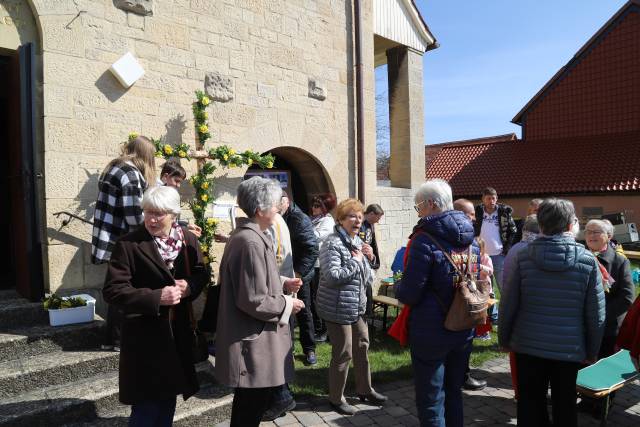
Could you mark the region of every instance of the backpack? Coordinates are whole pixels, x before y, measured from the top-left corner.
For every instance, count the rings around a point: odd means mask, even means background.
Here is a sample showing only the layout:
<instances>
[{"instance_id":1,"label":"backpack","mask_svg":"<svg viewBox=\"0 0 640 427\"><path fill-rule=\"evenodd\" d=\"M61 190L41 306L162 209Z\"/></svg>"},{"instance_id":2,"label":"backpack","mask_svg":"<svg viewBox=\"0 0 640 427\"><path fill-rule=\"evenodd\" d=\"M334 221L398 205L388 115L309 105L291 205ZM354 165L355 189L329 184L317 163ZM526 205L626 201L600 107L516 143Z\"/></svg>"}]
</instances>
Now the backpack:
<instances>
[{"instance_id":1,"label":"backpack","mask_svg":"<svg viewBox=\"0 0 640 427\"><path fill-rule=\"evenodd\" d=\"M487 310L489 303L491 284L489 280L474 277L471 267L472 251L472 246L470 245L467 252L467 256L466 265L461 269L451 256L438 242L435 238L426 232L422 231L425 235L431 239L438 249L442 252L458 274L452 303L447 309L440 298L435 291L433 291L437 301L446 314L444 325L445 329L452 331L461 331L470 329L476 326L486 324Z\"/></svg>"}]
</instances>

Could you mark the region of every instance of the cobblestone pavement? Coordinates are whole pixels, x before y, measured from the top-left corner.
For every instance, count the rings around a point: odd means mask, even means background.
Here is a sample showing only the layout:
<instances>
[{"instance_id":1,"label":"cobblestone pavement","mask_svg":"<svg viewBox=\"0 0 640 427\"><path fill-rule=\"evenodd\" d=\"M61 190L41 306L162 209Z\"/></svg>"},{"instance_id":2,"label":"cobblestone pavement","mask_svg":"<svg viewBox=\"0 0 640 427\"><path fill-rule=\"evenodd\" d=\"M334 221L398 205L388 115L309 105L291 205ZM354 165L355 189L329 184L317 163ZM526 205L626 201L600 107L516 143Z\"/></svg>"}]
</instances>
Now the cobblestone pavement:
<instances>
[{"instance_id":1,"label":"cobblestone pavement","mask_svg":"<svg viewBox=\"0 0 640 427\"><path fill-rule=\"evenodd\" d=\"M419 426L414 403L414 389L411 381L403 381L375 387L389 397L389 402L383 407L370 406L357 403L355 399L347 399L361 410L357 415L346 417L332 411L324 398L308 400L298 400L298 408L273 422L262 423L261 426L392 426ZM516 406L513 396L508 359L498 358L487 362L474 372L474 376L488 380L488 387L481 391L464 393L465 426L500 426L516 424ZM615 403L608 419L608 427L640 426L640 383L637 381L624 387L616 396ZM580 413L578 426L598 426L600 422L590 416ZM217 425L221 427L228 426L227 422Z\"/></svg>"}]
</instances>

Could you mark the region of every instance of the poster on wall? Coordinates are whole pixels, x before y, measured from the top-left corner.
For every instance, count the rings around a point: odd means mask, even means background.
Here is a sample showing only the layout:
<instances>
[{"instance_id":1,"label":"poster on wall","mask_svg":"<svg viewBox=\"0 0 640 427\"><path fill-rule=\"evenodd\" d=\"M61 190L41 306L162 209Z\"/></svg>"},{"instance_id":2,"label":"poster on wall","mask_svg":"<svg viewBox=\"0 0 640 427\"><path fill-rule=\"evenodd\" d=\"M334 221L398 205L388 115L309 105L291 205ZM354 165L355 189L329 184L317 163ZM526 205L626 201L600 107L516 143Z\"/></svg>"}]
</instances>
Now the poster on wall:
<instances>
[{"instance_id":1,"label":"poster on wall","mask_svg":"<svg viewBox=\"0 0 640 427\"><path fill-rule=\"evenodd\" d=\"M286 170L263 170L258 169L254 170L248 170L242 179L248 179L257 176L264 178L269 179L275 180L279 182L282 189L287 191L287 192L292 199L295 196L292 194L291 183L291 175L290 171Z\"/></svg>"}]
</instances>

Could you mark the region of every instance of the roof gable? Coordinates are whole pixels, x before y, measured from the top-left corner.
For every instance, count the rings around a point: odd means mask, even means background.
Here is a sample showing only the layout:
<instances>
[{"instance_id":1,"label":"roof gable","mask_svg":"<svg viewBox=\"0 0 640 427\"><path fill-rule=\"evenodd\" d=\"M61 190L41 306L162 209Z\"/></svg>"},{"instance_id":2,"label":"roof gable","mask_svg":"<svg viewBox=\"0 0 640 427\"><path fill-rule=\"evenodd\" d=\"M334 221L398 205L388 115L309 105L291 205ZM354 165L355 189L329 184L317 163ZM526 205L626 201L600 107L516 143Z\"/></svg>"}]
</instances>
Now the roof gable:
<instances>
[{"instance_id":1,"label":"roof gable","mask_svg":"<svg viewBox=\"0 0 640 427\"><path fill-rule=\"evenodd\" d=\"M435 38L428 28L417 7L412 0L374 0L373 10L374 14L374 34L412 48L421 52L425 52L431 48L437 47Z\"/></svg>"},{"instance_id":2,"label":"roof gable","mask_svg":"<svg viewBox=\"0 0 640 427\"><path fill-rule=\"evenodd\" d=\"M640 0L630 0L591 37L578 51L569 61L566 65L559 70L531 99L516 115L512 120L513 123L522 125L527 113L541 102L547 94L551 92L558 83L580 65L580 62L587 56L627 17L630 12L640 12Z\"/></svg>"}]
</instances>

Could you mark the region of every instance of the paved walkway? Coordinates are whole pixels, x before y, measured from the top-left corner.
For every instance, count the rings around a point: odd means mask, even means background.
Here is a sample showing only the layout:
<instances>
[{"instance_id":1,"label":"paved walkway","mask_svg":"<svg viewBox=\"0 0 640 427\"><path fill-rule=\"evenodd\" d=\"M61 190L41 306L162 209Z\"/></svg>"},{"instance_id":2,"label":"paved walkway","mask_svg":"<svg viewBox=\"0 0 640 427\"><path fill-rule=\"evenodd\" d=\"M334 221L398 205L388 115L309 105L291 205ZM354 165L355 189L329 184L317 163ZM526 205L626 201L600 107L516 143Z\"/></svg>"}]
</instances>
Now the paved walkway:
<instances>
[{"instance_id":1,"label":"paved walkway","mask_svg":"<svg viewBox=\"0 0 640 427\"><path fill-rule=\"evenodd\" d=\"M380 391L389 396L390 400L383 408L359 404L355 405L361 410L357 415L349 417L342 416L332 411L324 399L317 399L305 401L299 401L297 409L271 423L262 423L261 426L408 426L419 426L414 403L414 390L411 380L375 387ZM478 392L465 392L465 426L500 426L516 424L516 406L513 396L508 359L500 358L488 362L475 371L475 376L488 380L488 387ZM640 426L640 383L637 381L626 386L616 395L616 399L608 420L610 427ZM585 414L579 414L579 426L598 426L600 422ZM227 427L228 423L223 423L218 425ZM353 399L351 403L357 403Z\"/></svg>"}]
</instances>

